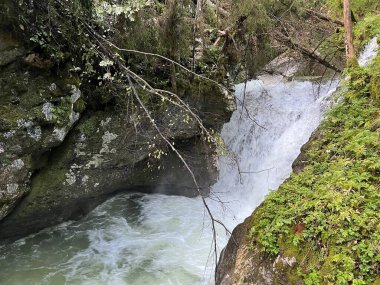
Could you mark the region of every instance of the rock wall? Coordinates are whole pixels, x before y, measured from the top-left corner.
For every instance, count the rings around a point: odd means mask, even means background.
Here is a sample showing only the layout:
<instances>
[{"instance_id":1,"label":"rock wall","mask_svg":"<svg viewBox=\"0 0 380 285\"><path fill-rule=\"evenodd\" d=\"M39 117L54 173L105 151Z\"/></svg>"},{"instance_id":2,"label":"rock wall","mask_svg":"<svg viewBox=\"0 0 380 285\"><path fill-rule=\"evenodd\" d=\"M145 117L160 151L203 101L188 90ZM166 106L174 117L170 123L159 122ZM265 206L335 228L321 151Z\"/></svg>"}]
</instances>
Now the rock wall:
<instances>
[{"instance_id":1,"label":"rock wall","mask_svg":"<svg viewBox=\"0 0 380 285\"><path fill-rule=\"evenodd\" d=\"M80 90L69 81L52 77L50 73L43 68L37 70L27 61L28 52L12 34L2 31L0 35L0 159L1 166L0 179L0 220L4 218L14 207L19 199L30 190L28 182L35 169L39 168L43 154L62 143L64 139L72 127L79 118L79 113L73 110L75 104L81 96Z\"/></svg>"},{"instance_id":2,"label":"rock wall","mask_svg":"<svg viewBox=\"0 0 380 285\"><path fill-rule=\"evenodd\" d=\"M257 246L253 245L247 236L248 236L252 218L254 217L254 212L252 216L247 218L243 223L238 225L234 230L230 239L226 247L223 251L218 264L216 272L216 284L221 285L298 285L304 284L295 276L294 268L296 261L295 257L284 255L280 255L275 258L269 256L261 249Z\"/></svg>"},{"instance_id":3,"label":"rock wall","mask_svg":"<svg viewBox=\"0 0 380 285\"><path fill-rule=\"evenodd\" d=\"M79 87L79 79L64 73L59 77L53 72L49 61L23 45L12 33L3 28L0 33L0 219L0 238L5 238L23 235L80 215L86 213L110 194L122 190L154 192L193 196L198 194L195 190L191 177L175 155L168 150L159 161L150 161L149 157L160 142L155 130L148 121L131 115L121 108L111 106L98 110L85 107L84 96ZM216 167L213 161L213 151L200 137L200 129L194 121L186 122L180 109L172 108L162 113L157 124L164 127L164 133L176 143L177 147L189 161L202 188L205 192L216 179ZM194 105L204 114L209 113L214 116L204 115L205 124L218 130L229 117L232 100L221 92L211 88L206 93L193 96ZM214 101L218 101L217 105L209 105ZM160 149L165 149L165 145L158 145Z\"/></svg>"}]
</instances>

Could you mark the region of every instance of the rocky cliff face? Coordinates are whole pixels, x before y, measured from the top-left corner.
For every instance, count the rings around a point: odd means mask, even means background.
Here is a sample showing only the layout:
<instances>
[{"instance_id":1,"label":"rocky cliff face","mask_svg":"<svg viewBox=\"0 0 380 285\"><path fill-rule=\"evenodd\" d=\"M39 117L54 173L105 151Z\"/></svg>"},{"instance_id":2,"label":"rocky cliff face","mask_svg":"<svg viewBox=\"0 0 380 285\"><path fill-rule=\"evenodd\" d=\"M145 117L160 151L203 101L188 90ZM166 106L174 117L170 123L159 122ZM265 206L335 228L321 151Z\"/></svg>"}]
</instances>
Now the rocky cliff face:
<instances>
[{"instance_id":1,"label":"rocky cliff face","mask_svg":"<svg viewBox=\"0 0 380 285\"><path fill-rule=\"evenodd\" d=\"M81 98L81 92L77 87L64 79L52 77L45 67L37 68L29 60L33 54L29 54L11 34L3 31L0 35L0 106L1 110L0 117L0 157L1 161L0 184L1 193L0 200L0 219L4 218L14 207L19 199L29 191L30 186L28 182L34 171L40 167L41 161L45 153L62 143L69 131L79 118L79 112L74 111L76 102Z\"/></svg>"},{"instance_id":2,"label":"rocky cliff face","mask_svg":"<svg viewBox=\"0 0 380 285\"><path fill-rule=\"evenodd\" d=\"M0 239L29 233L87 212L108 194L121 190L157 191L170 194L196 195L191 178L176 156L168 151L161 160L151 163L151 168L147 167L153 145L158 143L156 131L148 121L132 116L116 106L109 106L100 110L86 110L83 94L79 87L79 79L68 75L60 77L52 72L50 62L21 44L8 29L2 28L0 35L0 220ZM206 191L216 178L216 170L212 160L213 152L200 138L200 128L193 122L185 122L179 110L174 108L162 114L158 124L165 126L165 135L175 141L178 149L188 158L202 187ZM210 93L198 95L197 108L216 116L205 116L206 124L217 129L229 118L231 99L221 92L210 89ZM209 106L211 101L217 101L219 105Z\"/></svg>"},{"instance_id":3,"label":"rocky cliff face","mask_svg":"<svg viewBox=\"0 0 380 285\"><path fill-rule=\"evenodd\" d=\"M291 284L296 285L303 283L295 277L294 267L297 261L294 257L285 253L280 255L275 258L269 256L259 247L254 245L248 237L251 221L254 216L254 212L251 217L247 218L244 222L235 228L229 241L221 256L216 273L216 284L225 285L287 285Z\"/></svg>"}]
</instances>

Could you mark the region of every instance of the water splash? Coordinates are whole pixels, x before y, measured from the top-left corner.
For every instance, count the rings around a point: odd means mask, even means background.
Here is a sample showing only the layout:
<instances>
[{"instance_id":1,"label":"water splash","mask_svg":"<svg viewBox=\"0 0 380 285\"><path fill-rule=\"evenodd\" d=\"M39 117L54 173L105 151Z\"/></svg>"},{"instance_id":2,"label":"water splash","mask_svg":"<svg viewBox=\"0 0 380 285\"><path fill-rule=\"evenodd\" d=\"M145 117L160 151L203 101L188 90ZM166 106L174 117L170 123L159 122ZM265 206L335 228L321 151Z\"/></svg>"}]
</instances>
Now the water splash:
<instances>
[{"instance_id":1,"label":"water splash","mask_svg":"<svg viewBox=\"0 0 380 285\"><path fill-rule=\"evenodd\" d=\"M301 146L306 143L313 131L317 128L328 103L327 99L337 85L337 81L330 82L320 85L307 81L284 82L271 79L268 85L259 80L249 82L247 88L248 92L245 97L245 107L242 106L244 85L238 85L236 94L240 98L238 109L233 115L230 122L224 126L222 133L223 138L231 151L232 155L221 159L220 178L214 188L224 200L229 200L229 208L240 210L234 212L233 219L227 217L226 222L235 225L251 214L253 209L260 204L268 192L277 188L290 175L292 163L299 154ZM259 125L252 121L253 116Z\"/></svg>"}]
</instances>

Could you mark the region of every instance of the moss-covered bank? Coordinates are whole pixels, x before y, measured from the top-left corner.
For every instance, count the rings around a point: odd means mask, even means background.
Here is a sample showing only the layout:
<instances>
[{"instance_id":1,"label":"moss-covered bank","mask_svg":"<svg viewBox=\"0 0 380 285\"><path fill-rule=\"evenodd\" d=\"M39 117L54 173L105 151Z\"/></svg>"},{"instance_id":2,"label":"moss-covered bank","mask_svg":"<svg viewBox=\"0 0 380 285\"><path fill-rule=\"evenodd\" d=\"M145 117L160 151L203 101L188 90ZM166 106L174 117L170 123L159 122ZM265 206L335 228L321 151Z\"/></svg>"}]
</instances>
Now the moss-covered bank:
<instances>
[{"instance_id":1,"label":"moss-covered bank","mask_svg":"<svg viewBox=\"0 0 380 285\"><path fill-rule=\"evenodd\" d=\"M302 162L305 166L303 170L294 175L275 192L269 196L261 208L256 211L249 234L253 247L260 246L269 254L276 255L280 254L297 258L297 266L293 273L302 278L305 284L372 284L379 277L380 247L379 211L380 207L379 177L380 165L379 155L380 149L380 109L375 101L365 97L347 99L329 114L328 118L318 132L318 138L310 143Z\"/></svg>"}]
</instances>

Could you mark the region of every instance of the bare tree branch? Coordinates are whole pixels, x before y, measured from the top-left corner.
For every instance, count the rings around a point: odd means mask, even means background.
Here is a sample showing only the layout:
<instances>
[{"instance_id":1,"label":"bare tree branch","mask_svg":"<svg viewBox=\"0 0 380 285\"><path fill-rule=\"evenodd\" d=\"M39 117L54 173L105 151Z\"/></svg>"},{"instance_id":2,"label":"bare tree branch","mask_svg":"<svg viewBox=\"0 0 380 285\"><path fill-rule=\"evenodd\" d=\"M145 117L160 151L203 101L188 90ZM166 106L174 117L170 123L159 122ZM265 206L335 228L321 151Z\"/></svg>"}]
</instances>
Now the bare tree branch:
<instances>
[{"instance_id":1,"label":"bare tree branch","mask_svg":"<svg viewBox=\"0 0 380 285\"><path fill-rule=\"evenodd\" d=\"M200 119L191 109L187 104L180 99L180 97L173 92L155 89L151 86L141 77L129 69L121 60L121 59L105 46L103 45L102 41L119 50L124 50L119 48L110 42L104 39L88 25L86 24L88 31L96 40L106 56L114 60L120 70L124 72L128 80L129 86L131 87L133 95L140 106L143 110L152 125L160 137L177 156L181 161L189 173L196 188L197 193L201 197L203 205L211 221L211 225L213 238L212 244L214 251L215 263L218 259L216 225L218 224L224 228L228 234L230 232L220 220L215 219L207 202L206 199L202 193L201 189L193 172L184 158L169 140L162 132L155 122L150 112L143 102L134 84L140 85L141 89L147 92L161 97L165 94L168 94L179 100L180 103L175 103L178 107L178 104L192 115L204 131L212 137L202 123ZM158 56L166 59L167 58L157 55ZM169 102L174 103L170 99ZM194 73L189 70L186 70L192 73Z\"/></svg>"},{"instance_id":2,"label":"bare tree branch","mask_svg":"<svg viewBox=\"0 0 380 285\"><path fill-rule=\"evenodd\" d=\"M314 52L309 50L301 45L295 42L289 37L277 31L274 34L275 39L280 42L287 46L289 48L295 50L317 62L341 74L342 70L319 56Z\"/></svg>"},{"instance_id":3,"label":"bare tree branch","mask_svg":"<svg viewBox=\"0 0 380 285\"><path fill-rule=\"evenodd\" d=\"M306 13L317 18L321 19L321 20L336 24L337 25L343 27L344 25L344 23L338 20L332 18L328 16L318 12L310 9L306 9Z\"/></svg>"},{"instance_id":4,"label":"bare tree branch","mask_svg":"<svg viewBox=\"0 0 380 285\"><path fill-rule=\"evenodd\" d=\"M137 50L126 49L120 48L108 40L101 37L102 40L117 50L129 53L132 53L144 55L156 57L162 59L171 63L179 67L187 72L196 76L204 80L212 82L224 90L228 90L227 88L216 81L205 76L192 71L186 67L182 65L176 61L162 55L153 53L145 52Z\"/></svg>"},{"instance_id":5,"label":"bare tree branch","mask_svg":"<svg viewBox=\"0 0 380 285\"><path fill-rule=\"evenodd\" d=\"M163 135L161 131L156 124L149 111L142 101L129 75L128 76L128 80L131 87L134 95L136 99L146 114L152 125L156 130L159 135L166 143L171 149L178 157L181 161L191 176L196 189L202 200L202 202L211 220L212 231L213 237L213 242L215 262L217 262L218 258L217 246L216 233L216 224L221 225L225 230L229 232L225 225L220 221L215 219L210 209L204 196L202 195L200 186L199 185L193 172L187 162L179 152L167 138Z\"/></svg>"}]
</instances>

